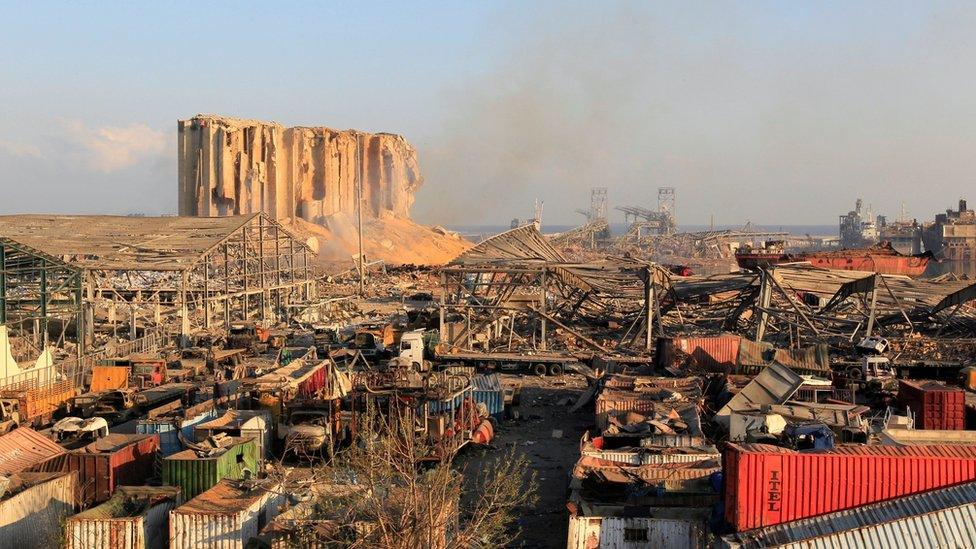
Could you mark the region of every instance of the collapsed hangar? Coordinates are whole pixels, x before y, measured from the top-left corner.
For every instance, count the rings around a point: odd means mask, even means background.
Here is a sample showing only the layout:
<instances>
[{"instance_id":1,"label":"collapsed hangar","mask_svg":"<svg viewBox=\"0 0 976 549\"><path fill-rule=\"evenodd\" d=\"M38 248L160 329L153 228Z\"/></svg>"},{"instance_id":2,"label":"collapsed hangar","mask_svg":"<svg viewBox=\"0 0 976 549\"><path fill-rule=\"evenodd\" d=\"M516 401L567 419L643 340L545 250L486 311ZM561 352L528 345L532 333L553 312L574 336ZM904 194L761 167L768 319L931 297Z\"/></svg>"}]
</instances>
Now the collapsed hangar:
<instances>
[{"instance_id":1,"label":"collapsed hangar","mask_svg":"<svg viewBox=\"0 0 976 549\"><path fill-rule=\"evenodd\" d=\"M271 321L286 315L289 308L314 298L313 249L262 213L226 217L174 217L31 215L0 216L0 321L38 350L50 343L76 342L79 356L91 347L95 331L128 330L130 340L150 327L185 334L247 320Z\"/></svg>"}]
</instances>

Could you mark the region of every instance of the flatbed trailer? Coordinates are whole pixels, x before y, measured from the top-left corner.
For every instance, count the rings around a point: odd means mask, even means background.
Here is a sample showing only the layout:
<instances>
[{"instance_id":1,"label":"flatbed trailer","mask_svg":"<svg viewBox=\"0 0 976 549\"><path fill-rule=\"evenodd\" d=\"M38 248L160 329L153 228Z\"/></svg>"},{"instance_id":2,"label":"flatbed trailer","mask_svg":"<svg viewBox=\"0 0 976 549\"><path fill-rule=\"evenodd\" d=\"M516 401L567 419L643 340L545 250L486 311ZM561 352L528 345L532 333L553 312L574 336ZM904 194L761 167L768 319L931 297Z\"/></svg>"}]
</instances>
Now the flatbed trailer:
<instances>
[{"instance_id":1,"label":"flatbed trailer","mask_svg":"<svg viewBox=\"0 0 976 549\"><path fill-rule=\"evenodd\" d=\"M527 354L513 353L463 353L453 352L451 353L438 354L434 357L442 364L449 365L462 364L472 366L480 370L492 370L530 373L541 376L550 375L559 375L567 371L582 371L590 369L573 355L557 353Z\"/></svg>"}]
</instances>

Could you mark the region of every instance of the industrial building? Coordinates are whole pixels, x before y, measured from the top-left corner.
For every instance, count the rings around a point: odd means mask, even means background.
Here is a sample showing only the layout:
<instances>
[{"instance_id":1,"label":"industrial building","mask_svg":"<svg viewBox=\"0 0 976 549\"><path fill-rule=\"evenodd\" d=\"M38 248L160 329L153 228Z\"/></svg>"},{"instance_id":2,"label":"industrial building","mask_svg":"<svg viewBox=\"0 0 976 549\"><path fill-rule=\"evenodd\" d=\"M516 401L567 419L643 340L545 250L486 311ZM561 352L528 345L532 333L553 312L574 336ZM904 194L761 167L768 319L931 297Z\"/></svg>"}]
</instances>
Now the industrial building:
<instances>
[{"instance_id":1,"label":"industrial building","mask_svg":"<svg viewBox=\"0 0 976 549\"><path fill-rule=\"evenodd\" d=\"M154 328L164 328L171 333L185 334L219 325L227 329L233 321L279 319L290 305L309 301L313 292L312 249L262 213L227 217L170 217L27 215L0 216L0 322L22 341L29 341L27 352L38 352L51 343L60 347L67 342L80 357L94 347L96 332L127 333L132 340Z\"/></svg>"}]
</instances>

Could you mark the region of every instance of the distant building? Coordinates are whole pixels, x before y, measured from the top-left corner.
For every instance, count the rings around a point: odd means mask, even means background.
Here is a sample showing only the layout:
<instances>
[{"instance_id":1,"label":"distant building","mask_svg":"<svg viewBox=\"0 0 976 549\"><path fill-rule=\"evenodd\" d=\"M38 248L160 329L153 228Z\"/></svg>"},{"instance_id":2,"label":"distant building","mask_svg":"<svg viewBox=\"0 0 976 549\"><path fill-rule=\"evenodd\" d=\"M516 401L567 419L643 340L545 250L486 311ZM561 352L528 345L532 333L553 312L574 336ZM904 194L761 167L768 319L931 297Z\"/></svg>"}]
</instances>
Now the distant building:
<instances>
[{"instance_id":1,"label":"distant building","mask_svg":"<svg viewBox=\"0 0 976 549\"><path fill-rule=\"evenodd\" d=\"M976 212L968 208L966 199L960 199L958 210L947 209L945 214L937 214L934 223L926 227L923 233L923 241L926 249L932 251L937 257L955 261L976 261Z\"/></svg>"}]
</instances>

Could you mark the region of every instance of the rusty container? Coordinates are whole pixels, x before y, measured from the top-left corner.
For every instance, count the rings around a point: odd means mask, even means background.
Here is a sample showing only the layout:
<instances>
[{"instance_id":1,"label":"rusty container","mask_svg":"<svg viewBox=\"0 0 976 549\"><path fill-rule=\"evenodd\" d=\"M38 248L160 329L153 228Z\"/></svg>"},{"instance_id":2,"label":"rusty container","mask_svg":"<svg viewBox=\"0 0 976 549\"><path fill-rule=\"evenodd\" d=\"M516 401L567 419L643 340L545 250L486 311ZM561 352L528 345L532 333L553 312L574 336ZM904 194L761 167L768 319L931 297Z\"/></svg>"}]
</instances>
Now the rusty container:
<instances>
[{"instance_id":1,"label":"rusty container","mask_svg":"<svg viewBox=\"0 0 976 549\"><path fill-rule=\"evenodd\" d=\"M659 368L675 367L686 365L694 365L710 371L727 373L733 371L738 361L739 349L741 337L736 335L726 334L720 336L710 337L686 337L660 338L657 343L657 353L656 362Z\"/></svg>"},{"instance_id":2,"label":"rusty container","mask_svg":"<svg viewBox=\"0 0 976 549\"><path fill-rule=\"evenodd\" d=\"M122 485L143 485L150 478L154 476L154 466L159 450L159 437L155 434L144 435L110 434L108 436L70 451L67 458L68 470L78 471L80 499L78 504L85 506L105 502L111 497L116 487Z\"/></svg>"},{"instance_id":3,"label":"rusty container","mask_svg":"<svg viewBox=\"0 0 976 549\"><path fill-rule=\"evenodd\" d=\"M976 446L844 446L822 451L800 452L763 444L729 444L724 454L724 471L726 520L738 532L787 522L944 487L976 479Z\"/></svg>"},{"instance_id":4,"label":"rusty container","mask_svg":"<svg viewBox=\"0 0 976 549\"><path fill-rule=\"evenodd\" d=\"M915 428L941 430L960 430L965 429L965 394L962 389L950 387L935 381L919 381L899 380L899 388L897 399L901 404L910 408L915 415Z\"/></svg>"}]
</instances>

